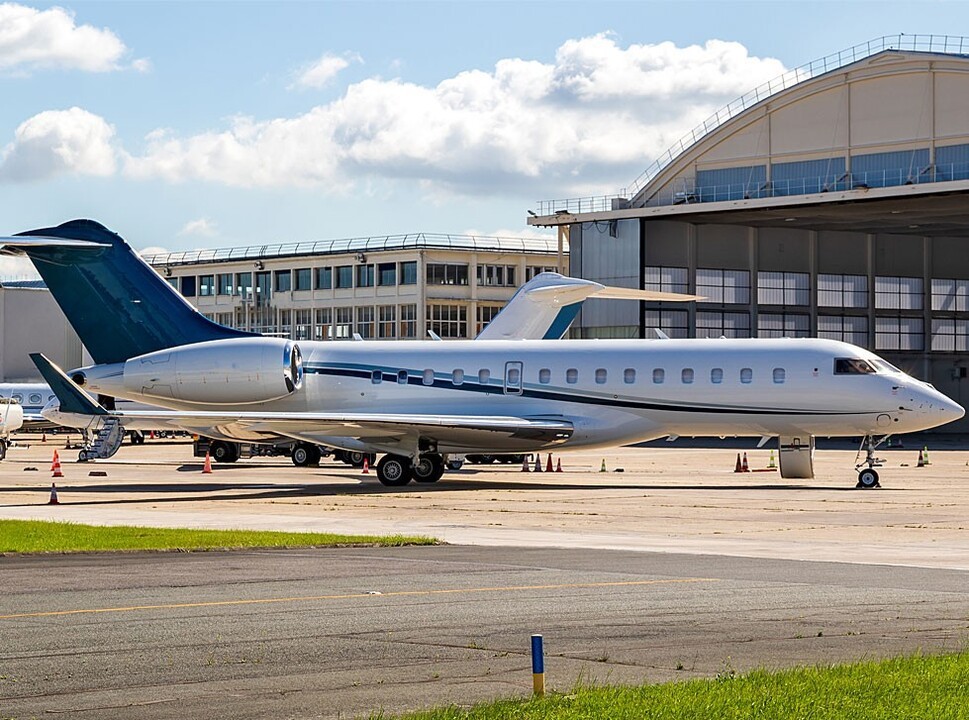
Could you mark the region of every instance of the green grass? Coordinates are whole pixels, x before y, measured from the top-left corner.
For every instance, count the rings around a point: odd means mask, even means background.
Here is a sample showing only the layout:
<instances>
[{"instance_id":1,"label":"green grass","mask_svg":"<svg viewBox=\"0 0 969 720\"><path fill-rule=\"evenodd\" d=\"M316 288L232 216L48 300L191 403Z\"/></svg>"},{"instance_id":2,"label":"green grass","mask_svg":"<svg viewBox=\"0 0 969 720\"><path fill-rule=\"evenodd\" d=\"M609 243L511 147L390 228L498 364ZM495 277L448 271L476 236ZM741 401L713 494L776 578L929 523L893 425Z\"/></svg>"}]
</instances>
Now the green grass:
<instances>
[{"instance_id":1,"label":"green grass","mask_svg":"<svg viewBox=\"0 0 969 720\"><path fill-rule=\"evenodd\" d=\"M0 553L57 553L103 551L168 550L206 550L240 548L430 545L438 542L431 537L340 535L324 533L296 533L238 530L206 530L119 526L96 526L72 523L28 520L0 520Z\"/></svg>"},{"instance_id":2,"label":"green grass","mask_svg":"<svg viewBox=\"0 0 969 720\"><path fill-rule=\"evenodd\" d=\"M448 708L405 715L406 720L599 720L674 720L694 719L737 720L752 718L795 720L894 720L907 719L944 720L969 718L969 651L939 656L918 656L829 667L812 667L776 672L756 671L740 676L728 671L713 679L631 687L580 687L566 695L553 694L541 699L500 701L467 709ZM531 677L523 673L522 685L530 685Z\"/></svg>"}]
</instances>

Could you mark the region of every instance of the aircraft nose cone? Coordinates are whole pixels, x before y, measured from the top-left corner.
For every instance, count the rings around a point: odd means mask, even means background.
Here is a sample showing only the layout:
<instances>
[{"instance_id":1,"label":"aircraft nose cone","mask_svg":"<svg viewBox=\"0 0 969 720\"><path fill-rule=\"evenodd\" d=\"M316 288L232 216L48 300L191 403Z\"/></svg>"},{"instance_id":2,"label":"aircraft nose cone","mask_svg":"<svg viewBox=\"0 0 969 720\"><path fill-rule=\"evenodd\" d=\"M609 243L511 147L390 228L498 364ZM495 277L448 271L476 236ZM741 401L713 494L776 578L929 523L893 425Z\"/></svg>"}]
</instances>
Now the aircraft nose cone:
<instances>
[{"instance_id":1,"label":"aircraft nose cone","mask_svg":"<svg viewBox=\"0 0 969 720\"><path fill-rule=\"evenodd\" d=\"M965 414L965 409L960 405L947 397L943 396L940 406L943 412L948 418L950 422L962 418Z\"/></svg>"}]
</instances>

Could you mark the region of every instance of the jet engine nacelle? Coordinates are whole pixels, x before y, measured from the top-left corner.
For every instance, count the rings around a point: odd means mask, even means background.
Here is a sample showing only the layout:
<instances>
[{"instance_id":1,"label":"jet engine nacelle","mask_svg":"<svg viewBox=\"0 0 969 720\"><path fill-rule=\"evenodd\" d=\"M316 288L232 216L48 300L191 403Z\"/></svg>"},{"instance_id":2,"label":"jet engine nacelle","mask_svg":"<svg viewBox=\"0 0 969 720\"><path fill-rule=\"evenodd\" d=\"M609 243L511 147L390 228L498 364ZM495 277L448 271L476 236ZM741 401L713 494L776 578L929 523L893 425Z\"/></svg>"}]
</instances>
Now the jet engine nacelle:
<instances>
[{"instance_id":1,"label":"jet engine nacelle","mask_svg":"<svg viewBox=\"0 0 969 720\"><path fill-rule=\"evenodd\" d=\"M297 344L283 339L260 337L248 337L203 342L150 353L127 360L124 364L123 381L126 390L147 396L205 404L225 405L258 403L278 399L293 393L301 387L303 376L302 356Z\"/></svg>"}]
</instances>

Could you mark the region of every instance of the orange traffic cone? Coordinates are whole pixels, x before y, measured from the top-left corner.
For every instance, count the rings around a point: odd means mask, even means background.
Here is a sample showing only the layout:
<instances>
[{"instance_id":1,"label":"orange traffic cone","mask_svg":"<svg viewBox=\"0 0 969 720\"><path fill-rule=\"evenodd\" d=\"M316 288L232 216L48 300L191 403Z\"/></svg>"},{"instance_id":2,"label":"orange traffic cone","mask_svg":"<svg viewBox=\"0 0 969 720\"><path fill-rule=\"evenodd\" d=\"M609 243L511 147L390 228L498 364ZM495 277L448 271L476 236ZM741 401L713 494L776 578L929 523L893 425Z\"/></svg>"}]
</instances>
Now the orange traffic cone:
<instances>
[{"instance_id":1,"label":"orange traffic cone","mask_svg":"<svg viewBox=\"0 0 969 720\"><path fill-rule=\"evenodd\" d=\"M52 483L49 501L48 500L48 504L51 505L60 504L57 496L56 484Z\"/></svg>"},{"instance_id":2,"label":"orange traffic cone","mask_svg":"<svg viewBox=\"0 0 969 720\"><path fill-rule=\"evenodd\" d=\"M526 473L530 472L528 464L528 458L527 456L523 456L523 461L521 471Z\"/></svg>"},{"instance_id":3,"label":"orange traffic cone","mask_svg":"<svg viewBox=\"0 0 969 720\"><path fill-rule=\"evenodd\" d=\"M734 472L739 473L743 472L743 467L740 453L738 453L737 456L736 464Z\"/></svg>"},{"instance_id":4,"label":"orange traffic cone","mask_svg":"<svg viewBox=\"0 0 969 720\"><path fill-rule=\"evenodd\" d=\"M53 457L51 469L52 473L52 477L58 478L64 476L62 472L59 457L57 452L55 448L53 455Z\"/></svg>"},{"instance_id":5,"label":"orange traffic cone","mask_svg":"<svg viewBox=\"0 0 969 720\"><path fill-rule=\"evenodd\" d=\"M155 435L153 430L152 429L149 433L149 439L155 439Z\"/></svg>"},{"instance_id":6,"label":"orange traffic cone","mask_svg":"<svg viewBox=\"0 0 969 720\"><path fill-rule=\"evenodd\" d=\"M42 442L46 442L46 432L42 432Z\"/></svg>"},{"instance_id":7,"label":"orange traffic cone","mask_svg":"<svg viewBox=\"0 0 969 720\"><path fill-rule=\"evenodd\" d=\"M920 449L917 463L917 467L920 468L924 467L926 464L924 460L923 451L921 450Z\"/></svg>"},{"instance_id":8,"label":"orange traffic cone","mask_svg":"<svg viewBox=\"0 0 969 720\"><path fill-rule=\"evenodd\" d=\"M747 454L743 452L742 471L743 472L750 472L750 471L748 463Z\"/></svg>"},{"instance_id":9,"label":"orange traffic cone","mask_svg":"<svg viewBox=\"0 0 969 720\"><path fill-rule=\"evenodd\" d=\"M561 461L561 460L560 456L557 460L557 465L555 471L560 473L563 472Z\"/></svg>"},{"instance_id":10,"label":"orange traffic cone","mask_svg":"<svg viewBox=\"0 0 969 720\"><path fill-rule=\"evenodd\" d=\"M547 462L545 470L547 472L553 472L553 465L552 456L550 452L548 455Z\"/></svg>"},{"instance_id":11,"label":"orange traffic cone","mask_svg":"<svg viewBox=\"0 0 969 720\"><path fill-rule=\"evenodd\" d=\"M362 474L369 474L369 460L367 456L364 456L363 464L362 469Z\"/></svg>"},{"instance_id":12,"label":"orange traffic cone","mask_svg":"<svg viewBox=\"0 0 969 720\"><path fill-rule=\"evenodd\" d=\"M542 472L542 467L541 462L540 453L536 453L535 458L534 472Z\"/></svg>"},{"instance_id":13,"label":"orange traffic cone","mask_svg":"<svg viewBox=\"0 0 969 720\"><path fill-rule=\"evenodd\" d=\"M204 463L202 471L203 474L211 474L212 470L211 457L209 452L207 450Z\"/></svg>"}]
</instances>

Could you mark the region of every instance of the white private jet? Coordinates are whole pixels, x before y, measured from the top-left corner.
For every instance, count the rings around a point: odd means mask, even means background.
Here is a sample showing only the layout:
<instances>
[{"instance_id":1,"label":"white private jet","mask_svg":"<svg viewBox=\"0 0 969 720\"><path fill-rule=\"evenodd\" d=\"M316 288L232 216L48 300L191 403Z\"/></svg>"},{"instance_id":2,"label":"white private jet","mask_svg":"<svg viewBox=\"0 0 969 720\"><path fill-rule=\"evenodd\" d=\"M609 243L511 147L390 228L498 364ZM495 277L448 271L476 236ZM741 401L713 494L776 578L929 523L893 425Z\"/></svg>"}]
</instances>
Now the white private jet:
<instances>
[{"instance_id":1,"label":"white private jet","mask_svg":"<svg viewBox=\"0 0 969 720\"><path fill-rule=\"evenodd\" d=\"M813 477L814 436L865 436L866 460L857 480L864 488L878 485L874 449L889 435L929 429L963 417L963 408L930 386L903 373L869 351L844 343L819 339L669 340L516 340L433 342L300 342L256 336L213 324L191 307L116 235L93 221L74 221L1 240L7 252L23 252L31 259L97 364L71 371L70 379L40 355L32 356L66 411L109 416L84 390L150 403L169 410L115 413L116 418L165 420L197 433L202 427L218 438L252 442L281 436L347 450L386 453L377 466L378 480L389 486L438 481L444 471L444 453L535 452L554 448L611 446L673 436L750 436L779 437L781 474L789 479Z\"/></svg>"}]
</instances>

